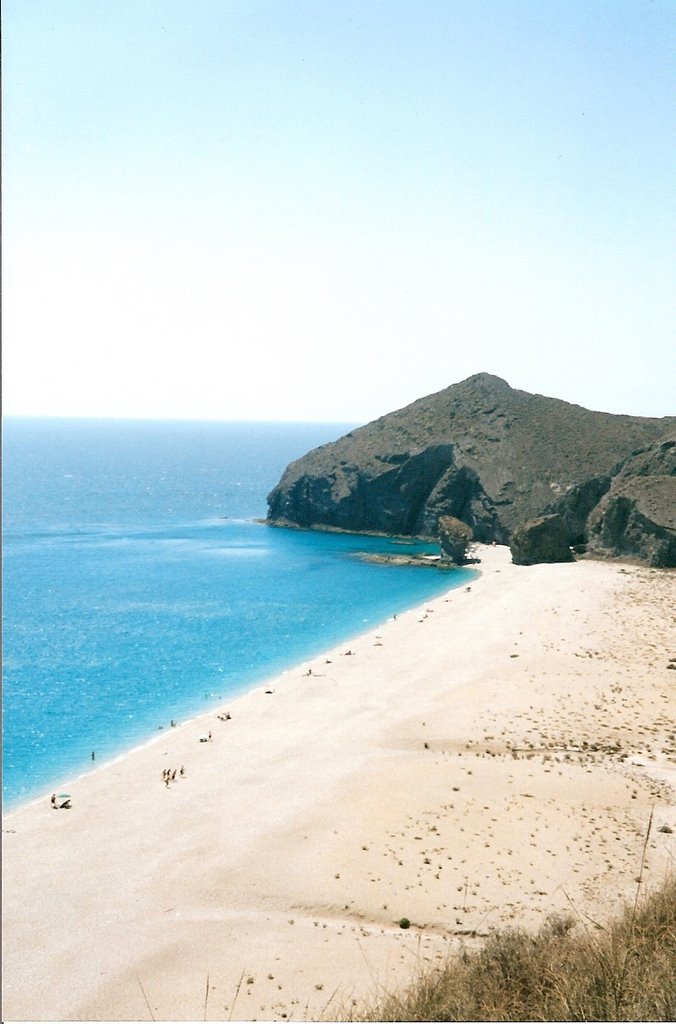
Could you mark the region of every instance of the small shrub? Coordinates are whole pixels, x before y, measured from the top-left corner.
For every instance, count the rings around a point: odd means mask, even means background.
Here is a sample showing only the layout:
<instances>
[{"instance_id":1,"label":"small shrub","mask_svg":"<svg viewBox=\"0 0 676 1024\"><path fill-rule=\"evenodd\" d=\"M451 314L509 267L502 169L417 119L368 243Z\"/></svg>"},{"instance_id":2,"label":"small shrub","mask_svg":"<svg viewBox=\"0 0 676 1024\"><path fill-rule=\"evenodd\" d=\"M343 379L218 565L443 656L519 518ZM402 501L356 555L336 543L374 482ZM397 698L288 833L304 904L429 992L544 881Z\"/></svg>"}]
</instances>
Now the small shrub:
<instances>
[{"instance_id":1,"label":"small shrub","mask_svg":"<svg viewBox=\"0 0 676 1024\"><path fill-rule=\"evenodd\" d=\"M406 929L410 928L410 921L407 917L402 917L399 922L399 927L402 929Z\"/></svg>"}]
</instances>

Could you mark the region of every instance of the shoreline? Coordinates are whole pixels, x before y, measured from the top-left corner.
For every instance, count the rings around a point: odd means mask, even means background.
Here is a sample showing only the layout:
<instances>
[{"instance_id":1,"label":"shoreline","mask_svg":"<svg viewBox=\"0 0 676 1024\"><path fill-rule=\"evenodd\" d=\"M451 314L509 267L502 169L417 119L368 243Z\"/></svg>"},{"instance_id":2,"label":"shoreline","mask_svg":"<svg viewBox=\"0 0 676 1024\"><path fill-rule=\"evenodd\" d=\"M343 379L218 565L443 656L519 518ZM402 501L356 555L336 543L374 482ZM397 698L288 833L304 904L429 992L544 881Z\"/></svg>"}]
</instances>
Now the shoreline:
<instances>
[{"instance_id":1,"label":"shoreline","mask_svg":"<svg viewBox=\"0 0 676 1024\"><path fill-rule=\"evenodd\" d=\"M176 726L160 725L145 738L121 749L115 754L77 774L69 775L66 770L62 779L32 795L20 798L18 802L7 800L8 807L3 810L3 818L30 806L37 805L49 799L50 791L73 786L80 781L108 769L120 761L160 741L166 736L200 719L212 720L214 715L231 707L233 703L240 700L260 688L269 685L317 659L346 644L359 642L361 637L371 633L393 617L389 616L381 623L368 627L358 634L352 633L343 640L288 666L280 671L267 674L252 682L241 684L241 688L234 691L231 697L217 697L207 710L199 710L177 722ZM474 563L458 566L454 565L441 567L435 563L431 565L416 561L398 561L399 556L383 555L382 564L408 565L424 568L431 567L449 573L456 569L477 571ZM463 586L465 580L429 599L428 603L446 595ZM394 617L417 611L425 602L394 614ZM355 556L366 560L379 561L379 557L367 554Z\"/></svg>"},{"instance_id":2,"label":"shoreline","mask_svg":"<svg viewBox=\"0 0 676 1024\"><path fill-rule=\"evenodd\" d=\"M509 923L537 927L549 914L571 909L601 921L633 893L651 807L656 821L646 849L646 879L661 877L674 857L676 820L675 672L666 671L676 573L588 560L557 565L514 567L505 548L481 547L478 577L360 634L86 772L72 783L73 808L55 813L43 797L15 807L3 817L4 899L4 1007L6 1020L149 1019L203 1019L270 1020L325 1016L407 983L420 966L437 963L461 945ZM186 774L166 787L161 772L183 766Z\"/></svg>"}]
</instances>

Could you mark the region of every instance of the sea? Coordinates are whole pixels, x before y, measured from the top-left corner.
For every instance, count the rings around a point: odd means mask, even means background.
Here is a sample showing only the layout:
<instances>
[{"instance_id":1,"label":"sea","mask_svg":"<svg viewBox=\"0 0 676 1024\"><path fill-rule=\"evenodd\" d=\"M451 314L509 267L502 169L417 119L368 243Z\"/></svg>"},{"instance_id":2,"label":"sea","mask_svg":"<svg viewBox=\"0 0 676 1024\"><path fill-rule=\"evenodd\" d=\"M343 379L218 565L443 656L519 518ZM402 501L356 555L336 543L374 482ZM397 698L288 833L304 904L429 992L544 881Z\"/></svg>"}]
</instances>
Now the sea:
<instances>
[{"instance_id":1,"label":"sea","mask_svg":"<svg viewBox=\"0 0 676 1024\"><path fill-rule=\"evenodd\" d=\"M266 497L290 461L349 430L354 424L269 423L8 418L3 423L3 800L6 810L68 782L178 723L221 704L316 654L473 577L472 569L444 570L369 562L363 554L435 550L419 542L265 526Z\"/></svg>"}]
</instances>

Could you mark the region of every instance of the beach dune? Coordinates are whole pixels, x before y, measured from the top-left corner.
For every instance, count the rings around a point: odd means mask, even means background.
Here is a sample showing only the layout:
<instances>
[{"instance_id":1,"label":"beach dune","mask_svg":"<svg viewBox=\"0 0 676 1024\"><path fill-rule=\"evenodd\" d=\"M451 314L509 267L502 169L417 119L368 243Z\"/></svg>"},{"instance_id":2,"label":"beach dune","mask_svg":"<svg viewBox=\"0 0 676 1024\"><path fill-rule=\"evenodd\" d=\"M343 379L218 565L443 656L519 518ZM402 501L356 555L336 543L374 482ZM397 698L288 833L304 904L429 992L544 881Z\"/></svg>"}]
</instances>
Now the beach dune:
<instances>
[{"instance_id":1,"label":"beach dune","mask_svg":"<svg viewBox=\"0 0 676 1024\"><path fill-rule=\"evenodd\" d=\"M504 547L480 547L479 575L469 588L455 589L267 682L222 708L166 731L146 745L68 784L73 808L54 811L48 794L3 818L4 964L5 1020L158 1020L331 1018L365 1000L406 985L418 969L506 924L537 927L555 912L606 919L636 892L650 813L654 813L640 884L657 884L673 863L676 810L674 806L676 651L673 647L674 573L593 561L516 568Z\"/></svg>"}]
</instances>

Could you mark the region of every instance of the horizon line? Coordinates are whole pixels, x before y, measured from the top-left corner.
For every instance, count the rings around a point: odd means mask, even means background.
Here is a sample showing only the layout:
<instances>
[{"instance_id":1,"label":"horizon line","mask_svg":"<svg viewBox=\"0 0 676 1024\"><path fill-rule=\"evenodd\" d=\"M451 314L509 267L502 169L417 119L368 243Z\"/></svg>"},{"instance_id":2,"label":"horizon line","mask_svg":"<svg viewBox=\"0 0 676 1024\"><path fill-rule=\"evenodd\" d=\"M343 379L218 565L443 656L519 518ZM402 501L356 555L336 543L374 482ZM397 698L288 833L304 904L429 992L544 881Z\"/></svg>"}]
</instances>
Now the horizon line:
<instances>
[{"instance_id":1,"label":"horizon line","mask_svg":"<svg viewBox=\"0 0 676 1024\"><path fill-rule=\"evenodd\" d=\"M362 425L361 421L346 419L317 420L313 419L285 419L226 418L187 416L115 415L97 414L22 413L21 413L2 413L2 422L10 420L50 420L69 421L114 422L181 423L248 424L261 424L318 425L322 424L348 426Z\"/></svg>"}]
</instances>

